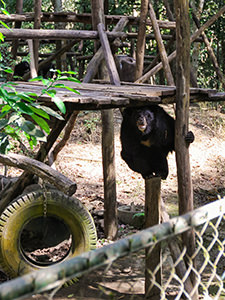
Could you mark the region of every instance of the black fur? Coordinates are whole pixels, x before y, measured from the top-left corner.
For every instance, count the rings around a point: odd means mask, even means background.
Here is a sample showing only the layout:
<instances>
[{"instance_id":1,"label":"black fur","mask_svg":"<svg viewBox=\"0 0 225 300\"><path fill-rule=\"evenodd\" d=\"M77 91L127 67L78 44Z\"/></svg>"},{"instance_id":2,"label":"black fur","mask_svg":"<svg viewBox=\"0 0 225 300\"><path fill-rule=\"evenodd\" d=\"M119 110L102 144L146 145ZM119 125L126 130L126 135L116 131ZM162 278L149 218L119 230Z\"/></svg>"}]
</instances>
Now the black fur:
<instances>
[{"instance_id":1,"label":"black fur","mask_svg":"<svg viewBox=\"0 0 225 300\"><path fill-rule=\"evenodd\" d=\"M29 72L30 70L30 66L28 62L27 61L23 61L21 62L16 65L15 64L14 75L15 76L23 77L25 73Z\"/></svg>"},{"instance_id":2,"label":"black fur","mask_svg":"<svg viewBox=\"0 0 225 300\"><path fill-rule=\"evenodd\" d=\"M160 106L154 105L150 105L142 108L126 108L123 112L123 119L121 127L121 141L122 147L121 156L132 170L141 174L146 179L154 176L166 179L168 175L168 169L167 156L169 152L174 150L174 137L175 123L174 119L165 112Z\"/></svg>"}]
</instances>

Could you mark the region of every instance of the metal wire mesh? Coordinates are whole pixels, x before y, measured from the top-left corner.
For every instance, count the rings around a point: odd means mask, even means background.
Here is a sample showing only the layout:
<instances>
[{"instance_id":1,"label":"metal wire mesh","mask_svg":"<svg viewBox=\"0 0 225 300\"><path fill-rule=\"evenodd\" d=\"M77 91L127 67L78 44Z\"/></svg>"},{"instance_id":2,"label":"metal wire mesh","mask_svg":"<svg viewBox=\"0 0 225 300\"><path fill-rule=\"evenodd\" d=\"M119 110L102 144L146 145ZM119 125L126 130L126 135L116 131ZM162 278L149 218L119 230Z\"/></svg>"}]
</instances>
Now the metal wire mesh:
<instances>
[{"instance_id":1,"label":"metal wire mesh","mask_svg":"<svg viewBox=\"0 0 225 300\"><path fill-rule=\"evenodd\" d=\"M225 298L225 198L204 206L186 215L174 218L167 222L144 230L106 246L81 255L51 267L26 275L11 282L3 283L0 287L0 299L19 299L28 292L33 294L54 289L49 296L44 297L51 299L60 299L63 291L58 289L69 279L79 277L78 283L70 287L75 297L91 297L95 299L133 299L138 300L153 295L152 299L169 300L188 299L193 300L202 299L206 300L213 299L221 300ZM187 255L187 250L183 243L182 236L192 229L195 236L195 250L191 256ZM156 251L160 251L161 259L159 264L154 263ZM146 262L150 255L154 268L146 268Z\"/></svg>"},{"instance_id":2,"label":"metal wire mesh","mask_svg":"<svg viewBox=\"0 0 225 300\"><path fill-rule=\"evenodd\" d=\"M215 203L215 210L211 204L201 208L204 215L197 217L195 210L192 214L193 223L197 220L197 225L191 224L195 237L196 248L192 256L188 257L187 250L182 241L182 234L183 232L171 238L171 236L160 242L161 252L161 263L157 265L153 271L145 268L145 261L159 243L157 242L149 247L145 253L143 249L134 254L130 254L129 259L125 258L120 259L113 263L108 265L105 269L99 272L99 276L103 278L98 286L99 290L98 295L106 299L110 294L113 299L120 299L121 296L124 299L141 299L145 293L151 295L151 290L154 289L154 299L167 300L176 299L174 300L183 299L205 299L204 300L215 299L221 300L225 298L225 211L220 211L216 205L225 202L225 198ZM146 272L148 273L151 282L147 291L145 288ZM175 259L171 245L176 245L179 253ZM181 276L178 266L182 264L186 268L185 273ZM124 269L124 264L126 265L129 260L131 264ZM190 281L191 273L194 278L194 283ZM111 289L112 283L115 279L114 290ZM161 281L157 274L161 271ZM205 222L200 219L205 217L207 219ZM180 222L179 217L175 223ZM84 281L88 284L88 278ZM214 214L218 214L217 218ZM191 228L187 225L187 229Z\"/></svg>"}]
</instances>

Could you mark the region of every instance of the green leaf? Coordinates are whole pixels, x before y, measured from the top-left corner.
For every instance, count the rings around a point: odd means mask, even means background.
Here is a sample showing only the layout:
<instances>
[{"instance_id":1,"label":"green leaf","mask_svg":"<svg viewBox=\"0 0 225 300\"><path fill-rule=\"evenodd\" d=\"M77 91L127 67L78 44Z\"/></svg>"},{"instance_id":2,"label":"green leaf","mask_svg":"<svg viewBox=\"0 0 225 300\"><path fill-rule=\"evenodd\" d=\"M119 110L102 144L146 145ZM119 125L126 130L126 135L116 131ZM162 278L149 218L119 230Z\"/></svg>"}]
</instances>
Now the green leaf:
<instances>
[{"instance_id":1,"label":"green leaf","mask_svg":"<svg viewBox=\"0 0 225 300\"><path fill-rule=\"evenodd\" d=\"M81 83L80 80L77 79L73 77L67 77L67 80L70 81L78 83Z\"/></svg>"},{"instance_id":2,"label":"green leaf","mask_svg":"<svg viewBox=\"0 0 225 300\"><path fill-rule=\"evenodd\" d=\"M13 30L9 27L8 26L6 23L0 20L0 24L1 24L6 28L11 31Z\"/></svg>"},{"instance_id":3,"label":"green leaf","mask_svg":"<svg viewBox=\"0 0 225 300\"><path fill-rule=\"evenodd\" d=\"M49 120L51 118L49 116L43 109L32 106L30 106L30 109L36 114L40 115L40 116Z\"/></svg>"},{"instance_id":4,"label":"green leaf","mask_svg":"<svg viewBox=\"0 0 225 300\"><path fill-rule=\"evenodd\" d=\"M56 97L53 98L53 100L56 105L63 114L67 113L66 112L66 108L64 103L61 99L56 96Z\"/></svg>"},{"instance_id":5,"label":"green leaf","mask_svg":"<svg viewBox=\"0 0 225 300\"><path fill-rule=\"evenodd\" d=\"M6 68L5 70L4 68L4 72L12 74L13 72L14 71L10 68Z\"/></svg>"},{"instance_id":6,"label":"green leaf","mask_svg":"<svg viewBox=\"0 0 225 300\"><path fill-rule=\"evenodd\" d=\"M57 84L53 85L53 88L65 88L65 85L61 83L55 83Z\"/></svg>"},{"instance_id":7,"label":"green leaf","mask_svg":"<svg viewBox=\"0 0 225 300\"><path fill-rule=\"evenodd\" d=\"M43 85L48 86L53 82L51 81L53 80L49 79L42 78L41 80Z\"/></svg>"},{"instance_id":8,"label":"green leaf","mask_svg":"<svg viewBox=\"0 0 225 300\"><path fill-rule=\"evenodd\" d=\"M28 80L30 81L28 82L41 81L42 81L43 77L41 76L36 77Z\"/></svg>"},{"instance_id":9,"label":"green leaf","mask_svg":"<svg viewBox=\"0 0 225 300\"><path fill-rule=\"evenodd\" d=\"M18 92L17 97L28 102L32 102L36 100L35 99L31 97L26 93L19 93Z\"/></svg>"},{"instance_id":10,"label":"green leaf","mask_svg":"<svg viewBox=\"0 0 225 300\"><path fill-rule=\"evenodd\" d=\"M35 126L32 122L25 120L21 125L21 130L22 130L30 136L34 136L37 140L46 141L46 138L43 132Z\"/></svg>"},{"instance_id":11,"label":"green leaf","mask_svg":"<svg viewBox=\"0 0 225 300\"><path fill-rule=\"evenodd\" d=\"M66 89L73 92L77 94L80 94L78 91L70 87L66 86L65 87Z\"/></svg>"},{"instance_id":12,"label":"green leaf","mask_svg":"<svg viewBox=\"0 0 225 300\"><path fill-rule=\"evenodd\" d=\"M46 90L45 93L51 97L53 97L51 98L55 97L56 93L56 91L54 90Z\"/></svg>"},{"instance_id":13,"label":"green leaf","mask_svg":"<svg viewBox=\"0 0 225 300\"><path fill-rule=\"evenodd\" d=\"M4 41L4 37L5 37L0 31L0 39L3 43Z\"/></svg>"},{"instance_id":14,"label":"green leaf","mask_svg":"<svg viewBox=\"0 0 225 300\"><path fill-rule=\"evenodd\" d=\"M10 147L9 139L8 135L4 134L5 133L0 133L0 153L5 154L6 154Z\"/></svg>"},{"instance_id":15,"label":"green leaf","mask_svg":"<svg viewBox=\"0 0 225 300\"><path fill-rule=\"evenodd\" d=\"M42 118L36 115L31 115L31 116L36 123L48 134L50 133L50 129L48 123Z\"/></svg>"},{"instance_id":16,"label":"green leaf","mask_svg":"<svg viewBox=\"0 0 225 300\"><path fill-rule=\"evenodd\" d=\"M8 125L8 120L6 119L0 119L0 129L1 129Z\"/></svg>"},{"instance_id":17,"label":"green leaf","mask_svg":"<svg viewBox=\"0 0 225 300\"><path fill-rule=\"evenodd\" d=\"M31 122L24 119L24 120L21 124L21 126L20 126L23 131L29 134L35 129L35 124Z\"/></svg>"},{"instance_id":18,"label":"green leaf","mask_svg":"<svg viewBox=\"0 0 225 300\"><path fill-rule=\"evenodd\" d=\"M11 110L11 106L7 104L8 105L4 105L1 110L2 113L9 112Z\"/></svg>"},{"instance_id":19,"label":"green leaf","mask_svg":"<svg viewBox=\"0 0 225 300\"><path fill-rule=\"evenodd\" d=\"M47 114L52 116L60 120L64 120L64 118L58 113L49 107L44 106L40 106L42 110L44 110Z\"/></svg>"},{"instance_id":20,"label":"green leaf","mask_svg":"<svg viewBox=\"0 0 225 300\"><path fill-rule=\"evenodd\" d=\"M24 114L32 115L33 113L33 111L31 109L26 103L22 102L18 102L17 105L21 113L26 113Z\"/></svg>"}]
</instances>

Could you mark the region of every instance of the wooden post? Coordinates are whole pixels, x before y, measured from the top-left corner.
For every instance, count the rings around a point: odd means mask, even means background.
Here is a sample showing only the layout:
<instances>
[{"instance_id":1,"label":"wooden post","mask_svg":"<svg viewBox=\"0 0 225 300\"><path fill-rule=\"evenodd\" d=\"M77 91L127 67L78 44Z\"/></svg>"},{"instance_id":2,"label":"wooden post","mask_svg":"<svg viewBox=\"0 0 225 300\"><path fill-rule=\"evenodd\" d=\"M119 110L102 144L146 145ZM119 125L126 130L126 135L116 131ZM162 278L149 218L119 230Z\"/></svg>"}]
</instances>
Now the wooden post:
<instances>
[{"instance_id":1,"label":"wooden post","mask_svg":"<svg viewBox=\"0 0 225 300\"><path fill-rule=\"evenodd\" d=\"M33 40L29 40L31 39L27 40L29 49L30 57L30 70L28 79L31 75L31 78L33 78L37 77L37 70L35 64L34 49L33 47L34 43L33 45ZM28 74L27 75L28 77Z\"/></svg>"},{"instance_id":2,"label":"wooden post","mask_svg":"<svg viewBox=\"0 0 225 300\"><path fill-rule=\"evenodd\" d=\"M40 29L41 23L41 12L42 0L35 0L34 3L34 29ZM33 41L34 53L35 67L38 74L38 61L39 57L38 53L39 49L39 41L38 39L34 39Z\"/></svg>"},{"instance_id":3,"label":"wooden post","mask_svg":"<svg viewBox=\"0 0 225 300\"><path fill-rule=\"evenodd\" d=\"M101 43L102 46L105 59L107 68L109 73L110 78L110 82L115 85L120 85L120 80L118 72L116 66L111 50L110 45L108 41L107 34L106 36L104 25L101 23L99 23L97 27L98 27L98 30Z\"/></svg>"},{"instance_id":4,"label":"wooden post","mask_svg":"<svg viewBox=\"0 0 225 300\"><path fill-rule=\"evenodd\" d=\"M181 215L193 210L193 192L191 176L189 153L188 145L185 140L185 137L188 131L189 120L190 82L190 32L189 9L189 0L175 0L176 20L176 50L177 54L176 69L176 112L175 135L175 144L177 168L178 184L179 206L179 214ZM183 235L183 241L187 248L187 254L191 257L195 250L195 241L193 231L190 230ZM194 289L196 280L193 271L190 275ZM191 299L198 299L197 290L191 297Z\"/></svg>"},{"instance_id":5,"label":"wooden post","mask_svg":"<svg viewBox=\"0 0 225 300\"><path fill-rule=\"evenodd\" d=\"M156 282L161 286L161 246L159 242L152 250L152 247L146 249L145 277L145 298L152 298L154 295L154 300L160 300L160 291L158 287L153 283ZM145 180L145 228L147 228L159 224L161 220L161 177L153 177L153 178ZM156 267L159 267L158 271L156 272ZM154 276L151 276L153 272Z\"/></svg>"},{"instance_id":6,"label":"wooden post","mask_svg":"<svg viewBox=\"0 0 225 300\"><path fill-rule=\"evenodd\" d=\"M96 74L101 62L102 61L104 57L103 49L104 48L100 47L91 60L88 65L86 74L83 80L83 82L87 82L85 83L91 82L94 77ZM112 32L118 32L122 31L128 22L128 18L126 17L122 17L118 22L114 29L113 28Z\"/></svg>"},{"instance_id":7,"label":"wooden post","mask_svg":"<svg viewBox=\"0 0 225 300\"><path fill-rule=\"evenodd\" d=\"M15 60L16 60L17 54L17 50L19 45L19 41L18 40L14 40L16 41L13 41L12 46L12 59ZM23 12L23 0L17 0L16 3L16 13L18 14L22 14ZM19 21L15 22L15 28L21 28L21 22L17 22Z\"/></svg>"},{"instance_id":8,"label":"wooden post","mask_svg":"<svg viewBox=\"0 0 225 300\"><path fill-rule=\"evenodd\" d=\"M167 82L168 85L173 86L175 85L172 73L170 67L167 55L160 32L160 31L155 14L151 1L149 1L149 8L150 20L151 18L153 28L159 51L161 60L163 65L164 70Z\"/></svg>"},{"instance_id":9,"label":"wooden post","mask_svg":"<svg viewBox=\"0 0 225 300\"><path fill-rule=\"evenodd\" d=\"M148 0L142 0L141 3L141 9L139 27L137 40L136 59L136 72L135 77L136 79L141 77L143 72L144 57L145 51L145 47L146 27L146 21L148 10Z\"/></svg>"},{"instance_id":10,"label":"wooden post","mask_svg":"<svg viewBox=\"0 0 225 300\"><path fill-rule=\"evenodd\" d=\"M113 114L113 110L101 110L102 122L102 148L103 166L104 188L104 226L105 236L109 239L114 240L117 236L117 214L116 191L116 185L115 164L114 135ZM92 0L92 21L93 29L97 30L97 25L100 23L104 24L104 5L103 0Z\"/></svg>"}]
</instances>

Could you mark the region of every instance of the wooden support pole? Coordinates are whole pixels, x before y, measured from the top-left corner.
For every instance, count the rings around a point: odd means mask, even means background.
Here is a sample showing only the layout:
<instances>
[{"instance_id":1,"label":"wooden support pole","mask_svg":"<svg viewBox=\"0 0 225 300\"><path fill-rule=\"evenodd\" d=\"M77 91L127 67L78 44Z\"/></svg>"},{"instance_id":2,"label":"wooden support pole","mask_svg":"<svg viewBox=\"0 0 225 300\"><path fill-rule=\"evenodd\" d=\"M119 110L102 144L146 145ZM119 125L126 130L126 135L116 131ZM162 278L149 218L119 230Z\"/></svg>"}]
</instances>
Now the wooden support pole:
<instances>
[{"instance_id":1,"label":"wooden support pole","mask_svg":"<svg viewBox=\"0 0 225 300\"><path fill-rule=\"evenodd\" d=\"M40 29L41 25L41 14L42 0L34 0L34 29ZM38 39L34 39L33 41L34 53L35 67L38 74L38 59L39 59L38 55L39 45L39 41Z\"/></svg>"},{"instance_id":2,"label":"wooden support pole","mask_svg":"<svg viewBox=\"0 0 225 300\"><path fill-rule=\"evenodd\" d=\"M142 76L143 72L144 61L145 47L146 26L146 22L148 10L148 0L142 0L141 3L141 9L139 27L137 41L137 43L136 48L137 46L136 55L136 72L135 77L136 79Z\"/></svg>"},{"instance_id":3,"label":"wooden support pole","mask_svg":"<svg viewBox=\"0 0 225 300\"><path fill-rule=\"evenodd\" d=\"M17 40L13 41L12 46L12 59L15 60L16 60L18 47L19 46L19 42L20 41ZM23 13L23 0L17 0L16 3L16 13L21 14ZM21 28L21 22L17 21L15 23L15 28Z\"/></svg>"},{"instance_id":4,"label":"wooden support pole","mask_svg":"<svg viewBox=\"0 0 225 300\"><path fill-rule=\"evenodd\" d=\"M179 208L179 214L181 215L193 210L193 192L191 174L188 144L185 140L185 137L188 131L189 119L190 86L190 32L189 9L189 0L175 0L176 20L176 50L177 54L176 67L176 111L175 134L175 146L177 170L178 184ZM183 241L187 249L187 253L191 258L195 250L195 242L193 230L191 230L183 234ZM194 289L196 283L195 274L191 272L191 279ZM198 299L198 294L196 289L191 296L191 299Z\"/></svg>"},{"instance_id":5,"label":"wooden support pole","mask_svg":"<svg viewBox=\"0 0 225 300\"><path fill-rule=\"evenodd\" d=\"M96 74L101 62L102 61L104 57L103 49L104 48L100 47L95 54L91 60L88 65L86 74L83 80L83 82L87 82L85 83L91 82L94 77ZM113 28L113 32L118 32L122 31L128 22L128 18L126 17L122 17L116 25L114 29Z\"/></svg>"},{"instance_id":6,"label":"wooden support pole","mask_svg":"<svg viewBox=\"0 0 225 300\"><path fill-rule=\"evenodd\" d=\"M105 31L104 25L101 23L99 23L97 27L98 27L98 29L100 40L104 55L106 63L106 64L110 78L110 82L115 85L117 86L120 85L120 80L118 72L116 66L111 50L109 42L106 34Z\"/></svg>"},{"instance_id":7,"label":"wooden support pole","mask_svg":"<svg viewBox=\"0 0 225 300\"><path fill-rule=\"evenodd\" d=\"M29 40L31 39L27 40L29 49L30 59L30 67L29 78L31 75L31 78L33 78L37 77L37 70L35 66L34 48L33 47L33 40ZM26 74L27 76L29 75L27 74Z\"/></svg>"},{"instance_id":8,"label":"wooden support pole","mask_svg":"<svg viewBox=\"0 0 225 300\"><path fill-rule=\"evenodd\" d=\"M145 298L150 298L154 297L154 300L160 300L160 289L153 283L156 282L161 286L161 244L159 243L152 248L147 248L146 251L145 276ZM147 228L159 224L161 220L161 177L154 177L153 178L145 180L145 228Z\"/></svg>"},{"instance_id":9,"label":"wooden support pole","mask_svg":"<svg viewBox=\"0 0 225 300\"><path fill-rule=\"evenodd\" d=\"M150 0L149 3L149 11L150 17L152 24L154 32L158 47L160 55L160 56L164 70L167 82L168 85L173 86L175 85L172 73L170 67L167 55L160 32L159 27L157 23L156 16Z\"/></svg>"},{"instance_id":10,"label":"wooden support pole","mask_svg":"<svg viewBox=\"0 0 225 300\"><path fill-rule=\"evenodd\" d=\"M104 188L104 231L107 238L112 240L116 239L118 227L117 214L116 189L115 157L114 140L114 134L113 110L101 110L102 122L102 152L103 166ZM96 30L99 23L104 24L105 19L104 12L104 5L103 0L92 0L92 15L93 29ZM111 52L107 43L106 39L100 27L100 34L102 34L102 38L101 42L105 49L103 49L106 61L111 60L106 51L108 50ZM118 82L118 78L114 79L114 73L116 72L111 72L111 77L112 83Z\"/></svg>"}]
</instances>

